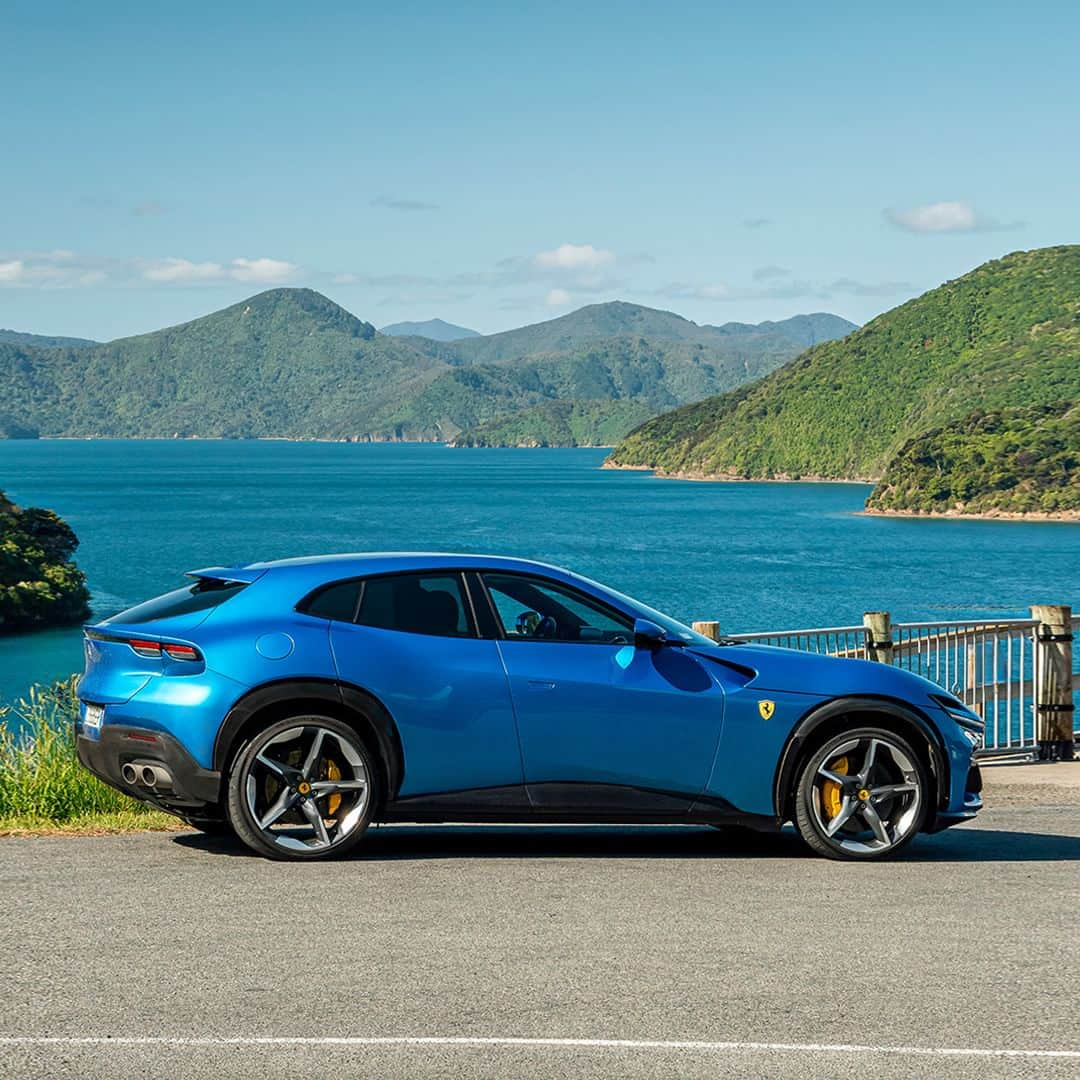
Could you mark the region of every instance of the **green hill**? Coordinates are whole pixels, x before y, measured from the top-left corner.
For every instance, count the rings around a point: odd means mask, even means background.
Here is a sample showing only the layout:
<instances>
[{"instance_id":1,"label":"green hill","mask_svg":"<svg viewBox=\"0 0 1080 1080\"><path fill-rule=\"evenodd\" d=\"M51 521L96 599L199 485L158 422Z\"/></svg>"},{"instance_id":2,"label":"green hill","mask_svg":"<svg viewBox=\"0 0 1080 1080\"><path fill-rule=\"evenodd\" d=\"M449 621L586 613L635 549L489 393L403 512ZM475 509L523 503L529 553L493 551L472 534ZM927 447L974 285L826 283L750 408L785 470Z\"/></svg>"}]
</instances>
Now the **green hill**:
<instances>
[{"instance_id":1,"label":"green hill","mask_svg":"<svg viewBox=\"0 0 1080 1080\"><path fill-rule=\"evenodd\" d=\"M833 316L808 316L760 328L702 328L670 314L618 304L594 306L575 324L573 315L558 321L559 330L528 327L512 349L503 334L493 348L482 338L443 343L419 337L387 337L315 291L277 288L205 317L161 331L85 348L38 348L16 343L0 343L0 437L57 436L84 437L277 437L370 440L444 440L493 421L521 417L513 436L516 442L547 442L560 430L577 443L611 443L647 415L732 387L773 369L797 353L799 339L828 331ZM625 332L590 340L598 325L606 329L674 321L685 326L680 333L654 337ZM542 407L554 402L593 402L572 410L574 421L555 424ZM565 349L542 351L542 340L560 341ZM702 329L712 332L712 342L694 340Z\"/></svg>"},{"instance_id":2,"label":"green hill","mask_svg":"<svg viewBox=\"0 0 1080 1080\"><path fill-rule=\"evenodd\" d=\"M881 316L841 340L814 346L788 365L755 383L652 419L630 434L608 459L611 466L652 467L669 474L756 478L877 478L908 439L978 410L1049 404L1080 397L1080 245L1015 253L987 264Z\"/></svg>"},{"instance_id":3,"label":"green hill","mask_svg":"<svg viewBox=\"0 0 1080 1080\"><path fill-rule=\"evenodd\" d=\"M89 339L31 334L5 329L0 329L0 343L17 344L45 348L80 348L99 344Z\"/></svg>"},{"instance_id":4,"label":"green hill","mask_svg":"<svg viewBox=\"0 0 1080 1080\"><path fill-rule=\"evenodd\" d=\"M1080 516L1080 406L1069 402L1045 406L1010 408L989 413L978 411L908 441L886 468L884 476L867 501L867 509L886 512L987 514L998 512Z\"/></svg>"},{"instance_id":5,"label":"green hill","mask_svg":"<svg viewBox=\"0 0 1080 1080\"><path fill-rule=\"evenodd\" d=\"M0 634L76 623L88 617L89 596L84 576L70 559L79 543L70 527L51 511L36 508L19 509L0 492Z\"/></svg>"},{"instance_id":6,"label":"green hill","mask_svg":"<svg viewBox=\"0 0 1080 1080\"><path fill-rule=\"evenodd\" d=\"M611 446L624 434L652 414L653 410L645 403L634 399L617 401L561 400L547 402L514 415L497 418L460 433L450 444L456 447L506 447Z\"/></svg>"},{"instance_id":7,"label":"green hill","mask_svg":"<svg viewBox=\"0 0 1080 1080\"><path fill-rule=\"evenodd\" d=\"M7 423L37 430L40 435L168 437L177 436L344 436L376 432L391 438L402 434L379 428L379 414L394 409L404 388L422 384L444 365L407 344L377 334L372 327L312 290L282 289L266 292L217 313L168 329L80 350L40 350L0 345L0 399Z\"/></svg>"},{"instance_id":8,"label":"green hill","mask_svg":"<svg viewBox=\"0 0 1080 1080\"><path fill-rule=\"evenodd\" d=\"M728 359L745 359L753 361L765 356L790 358L796 352L820 341L833 339L850 332L856 325L837 316L825 313L796 316L788 320L758 324L729 323L722 326L698 325L676 314L619 301L587 306L558 318L504 332L456 342L453 351L457 357L475 362L500 362L537 354L574 353L586 345L621 337L644 339L654 342L677 342L719 350Z\"/></svg>"},{"instance_id":9,"label":"green hill","mask_svg":"<svg viewBox=\"0 0 1080 1080\"><path fill-rule=\"evenodd\" d=\"M436 318L430 320L415 322L401 322L381 327L379 332L385 335L395 337L415 336L445 342L480 336L478 332L467 328L448 323L440 319Z\"/></svg>"}]
</instances>

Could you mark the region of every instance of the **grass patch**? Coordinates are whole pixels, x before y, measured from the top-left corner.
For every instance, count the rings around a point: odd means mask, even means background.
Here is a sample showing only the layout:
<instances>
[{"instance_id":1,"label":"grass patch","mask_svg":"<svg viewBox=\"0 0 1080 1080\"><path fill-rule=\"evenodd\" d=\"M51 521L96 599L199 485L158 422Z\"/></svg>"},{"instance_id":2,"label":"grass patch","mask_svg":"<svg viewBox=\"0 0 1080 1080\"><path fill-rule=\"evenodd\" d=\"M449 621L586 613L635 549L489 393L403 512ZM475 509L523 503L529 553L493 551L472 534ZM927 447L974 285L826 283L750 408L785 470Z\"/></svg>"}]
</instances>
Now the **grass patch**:
<instances>
[{"instance_id":1,"label":"grass patch","mask_svg":"<svg viewBox=\"0 0 1080 1080\"><path fill-rule=\"evenodd\" d=\"M127 796L101 782L77 761L73 726L78 713L75 677L48 687L32 686L26 697L0 708L0 835L25 835L35 833L79 833L88 834L183 827L177 819Z\"/></svg>"}]
</instances>

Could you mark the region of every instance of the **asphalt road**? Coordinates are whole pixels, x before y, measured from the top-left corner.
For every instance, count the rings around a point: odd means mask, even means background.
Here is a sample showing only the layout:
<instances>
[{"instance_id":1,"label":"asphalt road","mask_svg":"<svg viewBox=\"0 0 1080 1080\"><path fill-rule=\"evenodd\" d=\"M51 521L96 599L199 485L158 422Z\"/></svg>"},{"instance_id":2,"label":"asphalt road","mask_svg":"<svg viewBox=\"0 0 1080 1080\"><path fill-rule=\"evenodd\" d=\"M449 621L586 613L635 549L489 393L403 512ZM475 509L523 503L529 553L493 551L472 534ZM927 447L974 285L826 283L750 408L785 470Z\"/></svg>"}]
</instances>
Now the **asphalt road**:
<instances>
[{"instance_id":1,"label":"asphalt road","mask_svg":"<svg viewBox=\"0 0 1080 1080\"><path fill-rule=\"evenodd\" d=\"M805 855L794 836L732 840L710 830L432 829L382 828L348 861L314 866L276 865L196 834L0 840L0 902L8 915L0 928L5 984L0 1000L0 1075L27 1077L467 1076L472 1077L961 1076L1080 1075L1080 804L1014 804L987 810L978 824L919 840L904 858L883 865L839 865ZM452 1039L527 1039L528 1043L456 1042ZM1028 1056L1029 1051L1071 1051L1072 1057Z\"/></svg>"}]
</instances>

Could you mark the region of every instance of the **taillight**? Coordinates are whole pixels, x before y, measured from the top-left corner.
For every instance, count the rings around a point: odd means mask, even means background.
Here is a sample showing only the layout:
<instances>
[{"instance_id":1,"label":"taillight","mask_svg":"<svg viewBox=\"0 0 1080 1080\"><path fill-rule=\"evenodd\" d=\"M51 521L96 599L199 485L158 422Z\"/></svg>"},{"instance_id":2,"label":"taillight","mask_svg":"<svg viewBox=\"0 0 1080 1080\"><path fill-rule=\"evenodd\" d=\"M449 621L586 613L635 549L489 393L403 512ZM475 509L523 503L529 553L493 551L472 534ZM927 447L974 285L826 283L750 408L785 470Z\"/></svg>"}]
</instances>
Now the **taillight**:
<instances>
[{"instance_id":1,"label":"taillight","mask_svg":"<svg viewBox=\"0 0 1080 1080\"><path fill-rule=\"evenodd\" d=\"M189 645L166 643L162 646L165 653L174 660L197 661L202 659L197 649Z\"/></svg>"},{"instance_id":2,"label":"taillight","mask_svg":"<svg viewBox=\"0 0 1080 1080\"><path fill-rule=\"evenodd\" d=\"M200 652L194 647L186 644L166 643L137 639L129 639L127 643L134 652L141 657L152 659L159 659L164 655L173 660L196 662L202 659Z\"/></svg>"}]
</instances>

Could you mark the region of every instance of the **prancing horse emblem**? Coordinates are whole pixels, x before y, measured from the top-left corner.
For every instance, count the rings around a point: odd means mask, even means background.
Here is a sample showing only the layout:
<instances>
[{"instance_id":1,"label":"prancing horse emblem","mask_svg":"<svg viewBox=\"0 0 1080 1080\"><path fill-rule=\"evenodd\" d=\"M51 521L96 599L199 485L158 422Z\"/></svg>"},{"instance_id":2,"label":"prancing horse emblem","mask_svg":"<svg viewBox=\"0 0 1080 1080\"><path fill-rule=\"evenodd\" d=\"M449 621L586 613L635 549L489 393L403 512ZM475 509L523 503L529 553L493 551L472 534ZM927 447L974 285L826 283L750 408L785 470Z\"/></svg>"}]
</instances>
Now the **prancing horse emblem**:
<instances>
[{"instance_id":1,"label":"prancing horse emblem","mask_svg":"<svg viewBox=\"0 0 1080 1080\"><path fill-rule=\"evenodd\" d=\"M762 719L769 720L773 715L775 711L775 703L771 700L767 700L763 699L758 702L758 709Z\"/></svg>"}]
</instances>

